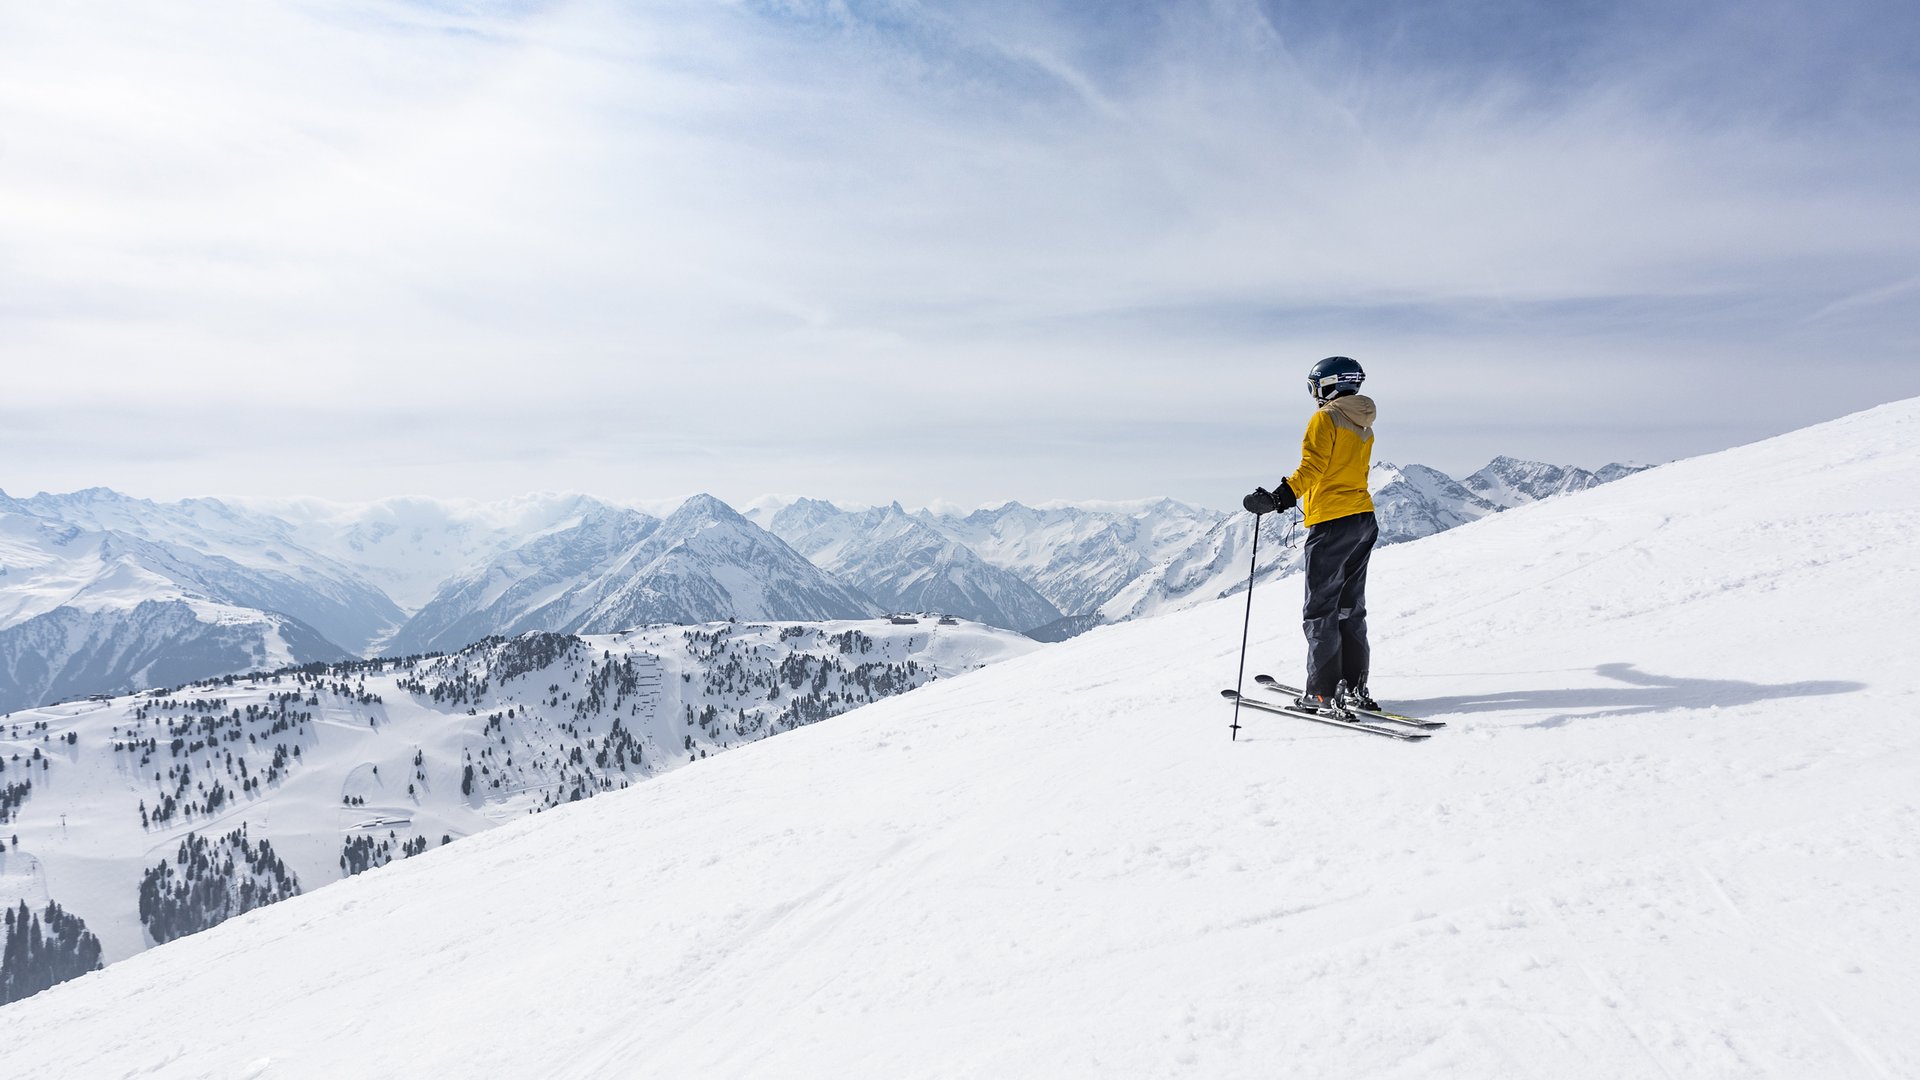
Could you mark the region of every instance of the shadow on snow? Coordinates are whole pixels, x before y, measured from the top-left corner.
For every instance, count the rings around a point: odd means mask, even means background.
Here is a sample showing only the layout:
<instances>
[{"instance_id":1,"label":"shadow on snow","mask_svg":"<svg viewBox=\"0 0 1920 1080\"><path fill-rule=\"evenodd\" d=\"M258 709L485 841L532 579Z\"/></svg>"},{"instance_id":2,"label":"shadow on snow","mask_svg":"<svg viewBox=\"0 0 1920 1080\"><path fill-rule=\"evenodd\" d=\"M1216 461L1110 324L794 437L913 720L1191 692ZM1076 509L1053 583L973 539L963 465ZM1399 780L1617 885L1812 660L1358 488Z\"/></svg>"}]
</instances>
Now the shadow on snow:
<instances>
[{"instance_id":1,"label":"shadow on snow","mask_svg":"<svg viewBox=\"0 0 1920 1080\"><path fill-rule=\"evenodd\" d=\"M1668 677L1642 672L1626 662L1596 666L1594 673L1627 685L1610 687L1525 690L1395 701L1388 707L1423 716L1523 710L1580 709L1596 711L1557 714L1524 726L1555 727L1577 719L1601 716L1618 716L1715 706L1736 707L1769 700L1836 695L1865 689L1865 683L1833 680L1769 684L1735 680Z\"/></svg>"}]
</instances>

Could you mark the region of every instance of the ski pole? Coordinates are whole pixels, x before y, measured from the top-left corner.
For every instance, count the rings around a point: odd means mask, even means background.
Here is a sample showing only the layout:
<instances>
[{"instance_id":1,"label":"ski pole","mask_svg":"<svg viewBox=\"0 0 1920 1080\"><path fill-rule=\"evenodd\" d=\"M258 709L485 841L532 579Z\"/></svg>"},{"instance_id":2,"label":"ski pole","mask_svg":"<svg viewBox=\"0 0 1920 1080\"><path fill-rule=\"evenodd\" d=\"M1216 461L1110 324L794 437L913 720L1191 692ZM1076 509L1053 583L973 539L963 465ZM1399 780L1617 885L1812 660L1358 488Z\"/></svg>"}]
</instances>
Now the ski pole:
<instances>
[{"instance_id":1,"label":"ski pole","mask_svg":"<svg viewBox=\"0 0 1920 1080\"><path fill-rule=\"evenodd\" d=\"M1237 741L1237 733L1239 729L1238 716L1240 709L1240 696L1244 688L1244 672L1250 626L1251 609L1262 515L1256 513L1250 565L1246 614L1243 624L1243 638L1235 694L1235 705L1231 728L1231 741Z\"/></svg>"}]
</instances>

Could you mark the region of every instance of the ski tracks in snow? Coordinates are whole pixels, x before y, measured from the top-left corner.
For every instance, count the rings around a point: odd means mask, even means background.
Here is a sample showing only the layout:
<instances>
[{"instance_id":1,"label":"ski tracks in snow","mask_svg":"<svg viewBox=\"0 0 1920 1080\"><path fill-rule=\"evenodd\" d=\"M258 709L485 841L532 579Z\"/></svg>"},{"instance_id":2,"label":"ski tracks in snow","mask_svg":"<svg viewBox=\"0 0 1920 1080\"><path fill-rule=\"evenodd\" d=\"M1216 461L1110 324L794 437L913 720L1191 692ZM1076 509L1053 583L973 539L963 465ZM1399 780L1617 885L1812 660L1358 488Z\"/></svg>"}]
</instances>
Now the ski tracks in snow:
<instances>
[{"instance_id":1,"label":"ski tracks in snow","mask_svg":"<svg viewBox=\"0 0 1920 1080\"><path fill-rule=\"evenodd\" d=\"M724 942L708 946L655 986L636 988L636 1000L654 999L666 1007L683 1000L740 1002L748 989L785 983L794 993L786 1007L806 1012L841 979L858 977L849 966L825 971L807 955L844 924L894 900L923 867L929 857L908 858L914 840L901 835L877 854L862 860L857 868L839 872L798 894L757 911L744 907L733 913ZM556 1065L552 1076L593 1078L617 1075L637 1059L671 1074L677 1061L692 1074L752 1075L752 1047L729 1040L724 1033L734 1018L721 1008L664 1033L640 1016L626 1034L600 1043ZM790 835L790 842L804 843L798 835Z\"/></svg>"}]
</instances>

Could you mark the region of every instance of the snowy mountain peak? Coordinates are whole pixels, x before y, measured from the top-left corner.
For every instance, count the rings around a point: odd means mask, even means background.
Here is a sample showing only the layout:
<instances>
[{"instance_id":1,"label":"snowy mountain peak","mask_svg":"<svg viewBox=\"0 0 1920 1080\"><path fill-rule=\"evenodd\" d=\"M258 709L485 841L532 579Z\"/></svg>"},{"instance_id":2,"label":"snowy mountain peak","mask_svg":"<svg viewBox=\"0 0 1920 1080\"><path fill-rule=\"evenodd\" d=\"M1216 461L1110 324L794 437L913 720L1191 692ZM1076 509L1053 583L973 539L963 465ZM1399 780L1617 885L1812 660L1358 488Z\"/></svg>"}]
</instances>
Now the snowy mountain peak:
<instances>
[{"instance_id":1,"label":"snowy mountain peak","mask_svg":"<svg viewBox=\"0 0 1920 1080\"><path fill-rule=\"evenodd\" d=\"M1635 473L1644 471L1652 467L1648 465L1616 462L1606 465L1595 471L1595 477L1599 483L1609 483Z\"/></svg>"},{"instance_id":2,"label":"snowy mountain peak","mask_svg":"<svg viewBox=\"0 0 1920 1080\"><path fill-rule=\"evenodd\" d=\"M0 711L68 695L154 685L153 681L220 674L275 658L293 663L342 657L401 615L381 592L349 569L279 540L269 529L240 521L213 527L192 508L154 504L97 488L67 496L48 496L0 523Z\"/></svg>"},{"instance_id":3,"label":"snowy mountain peak","mask_svg":"<svg viewBox=\"0 0 1920 1080\"><path fill-rule=\"evenodd\" d=\"M675 512L665 519L664 527L675 530L717 522L750 524L746 519L725 502L710 494L700 493L687 498Z\"/></svg>"},{"instance_id":4,"label":"snowy mountain peak","mask_svg":"<svg viewBox=\"0 0 1920 1080\"><path fill-rule=\"evenodd\" d=\"M1585 490L1602 482L1594 474L1582 469L1502 456L1497 456L1485 467L1466 478L1464 485L1490 502L1504 509L1566 493Z\"/></svg>"},{"instance_id":5,"label":"snowy mountain peak","mask_svg":"<svg viewBox=\"0 0 1920 1080\"><path fill-rule=\"evenodd\" d=\"M577 493L546 493L488 502L430 499L405 495L363 504L339 504L311 498L249 504L249 508L281 517L301 544L361 568L404 609L418 611L455 578L538 535L576 523L585 514L609 504Z\"/></svg>"},{"instance_id":6,"label":"snowy mountain peak","mask_svg":"<svg viewBox=\"0 0 1920 1080\"><path fill-rule=\"evenodd\" d=\"M1063 615L1082 615L1093 611L1150 568L1176 558L1227 515L1194 509L1170 500L1153 500L1147 503L1111 504L1055 504L1045 510L1010 501L996 508L976 510L963 516L937 516L922 518L932 527L971 549L990 565L1015 573L1030 584ZM1166 513L1148 511L1148 506L1165 506Z\"/></svg>"},{"instance_id":7,"label":"snowy mountain peak","mask_svg":"<svg viewBox=\"0 0 1920 1080\"><path fill-rule=\"evenodd\" d=\"M394 649L449 648L491 633L518 633L530 630L601 633L654 623L696 623L734 618L816 620L860 617L876 611L869 599L839 582L712 495L690 497L663 520L621 508L601 507L491 558L443 588L394 639Z\"/></svg>"},{"instance_id":8,"label":"snowy mountain peak","mask_svg":"<svg viewBox=\"0 0 1920 1080\"><path fill-rule=\"evenodd\" d=\"M1377 463L1372 470L1369 479L1383 543L1399 543L1435 534L1497 512L1502 508L1440 471L1422 465L1397 466L1387 463Z\"/></svg>"},{"instance_id":9,"label":"snowy mountain peak","mask_svg":"<svg viewBox=\"0 0 1920 1080\"><path fill-rule=\"evenodd\" d=\"M773 513L755 519L764 529L792 542L792 536L813 532L826 523L842 518L847 513L828 501L806 498L792 501Z\"/></svg>"},{"instance_id":10,"label":"snowy mountain peak","mask_svg":"<svg viewBox=\"0 0 1920 1080\"><path fill-rule=\"evenodd\" d=\"M976 509L963 519L969 524L990 525L1007 519L1033 521L1041 516L1041 512L1016 501L1009 500L997 507Z\"/></svg>"},{"instance_id":11,"label":"snowy mountain peak","mask_svg":"<svg viewBox=\"0 0 1920 1080\"><path fill-rule=\"evenodd\" d=\"M128 503L154 505L149 501L126 495L104 486L93 486L63 494L44 492L37 493L30 501L42 503L48 506L111 503Z\"/></svg>"},{"instance_id":12,"label":"snowy mountain peak","mask_svg":"<svg viewBox=\"0 0 1920 1080\"><path fill-rule=\"evenodd\" d=\"M406 622L387 645L386 652L404 654L455 649L490 635L512 635L534 630L566 630L577 624L603 591L627 571L635 549L662 528L662 522L635 511L596 504L574 519L556 525L456 577Z\"/></svg>"},{"instance_id":13,"label":"snowy mountain peak","mask_svg":"<svg viewBox=\"0 0 1920 1080\"><path fill-rule=\"evenodd\" d=\"M1054 621L1061 613L1019 575L989 564L979 554L896 503L860 512L842 511L825 502L796 503L774 517L770 529L811 561L847 581L889 610L934 611L1021 631Z\"/></svg>"}]
</instances>

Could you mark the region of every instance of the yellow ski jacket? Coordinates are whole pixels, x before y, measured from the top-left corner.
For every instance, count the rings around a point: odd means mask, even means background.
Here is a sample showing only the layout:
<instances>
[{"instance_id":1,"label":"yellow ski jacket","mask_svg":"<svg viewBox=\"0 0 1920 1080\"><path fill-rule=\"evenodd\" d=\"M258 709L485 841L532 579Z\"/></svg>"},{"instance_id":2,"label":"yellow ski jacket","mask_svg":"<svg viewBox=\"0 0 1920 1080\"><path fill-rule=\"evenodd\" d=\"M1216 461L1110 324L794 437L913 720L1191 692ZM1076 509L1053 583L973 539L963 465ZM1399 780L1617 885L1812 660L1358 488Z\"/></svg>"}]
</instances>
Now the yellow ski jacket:
<instances>
[{"instance_id":1,"label":"yellow ski jacket","mask_svg":"<svg viewBox=\"0 0 1920 1080\"><path fill-rule=\"evenodd\" d=\"M1377 407L1371 398L1360 395L1347 395L1324 402L1310 418L1303 440L1300 466L1286 481L1300 501L1306 526L1375 510L1367 488Z\"/></svg>"}]
</instances>

